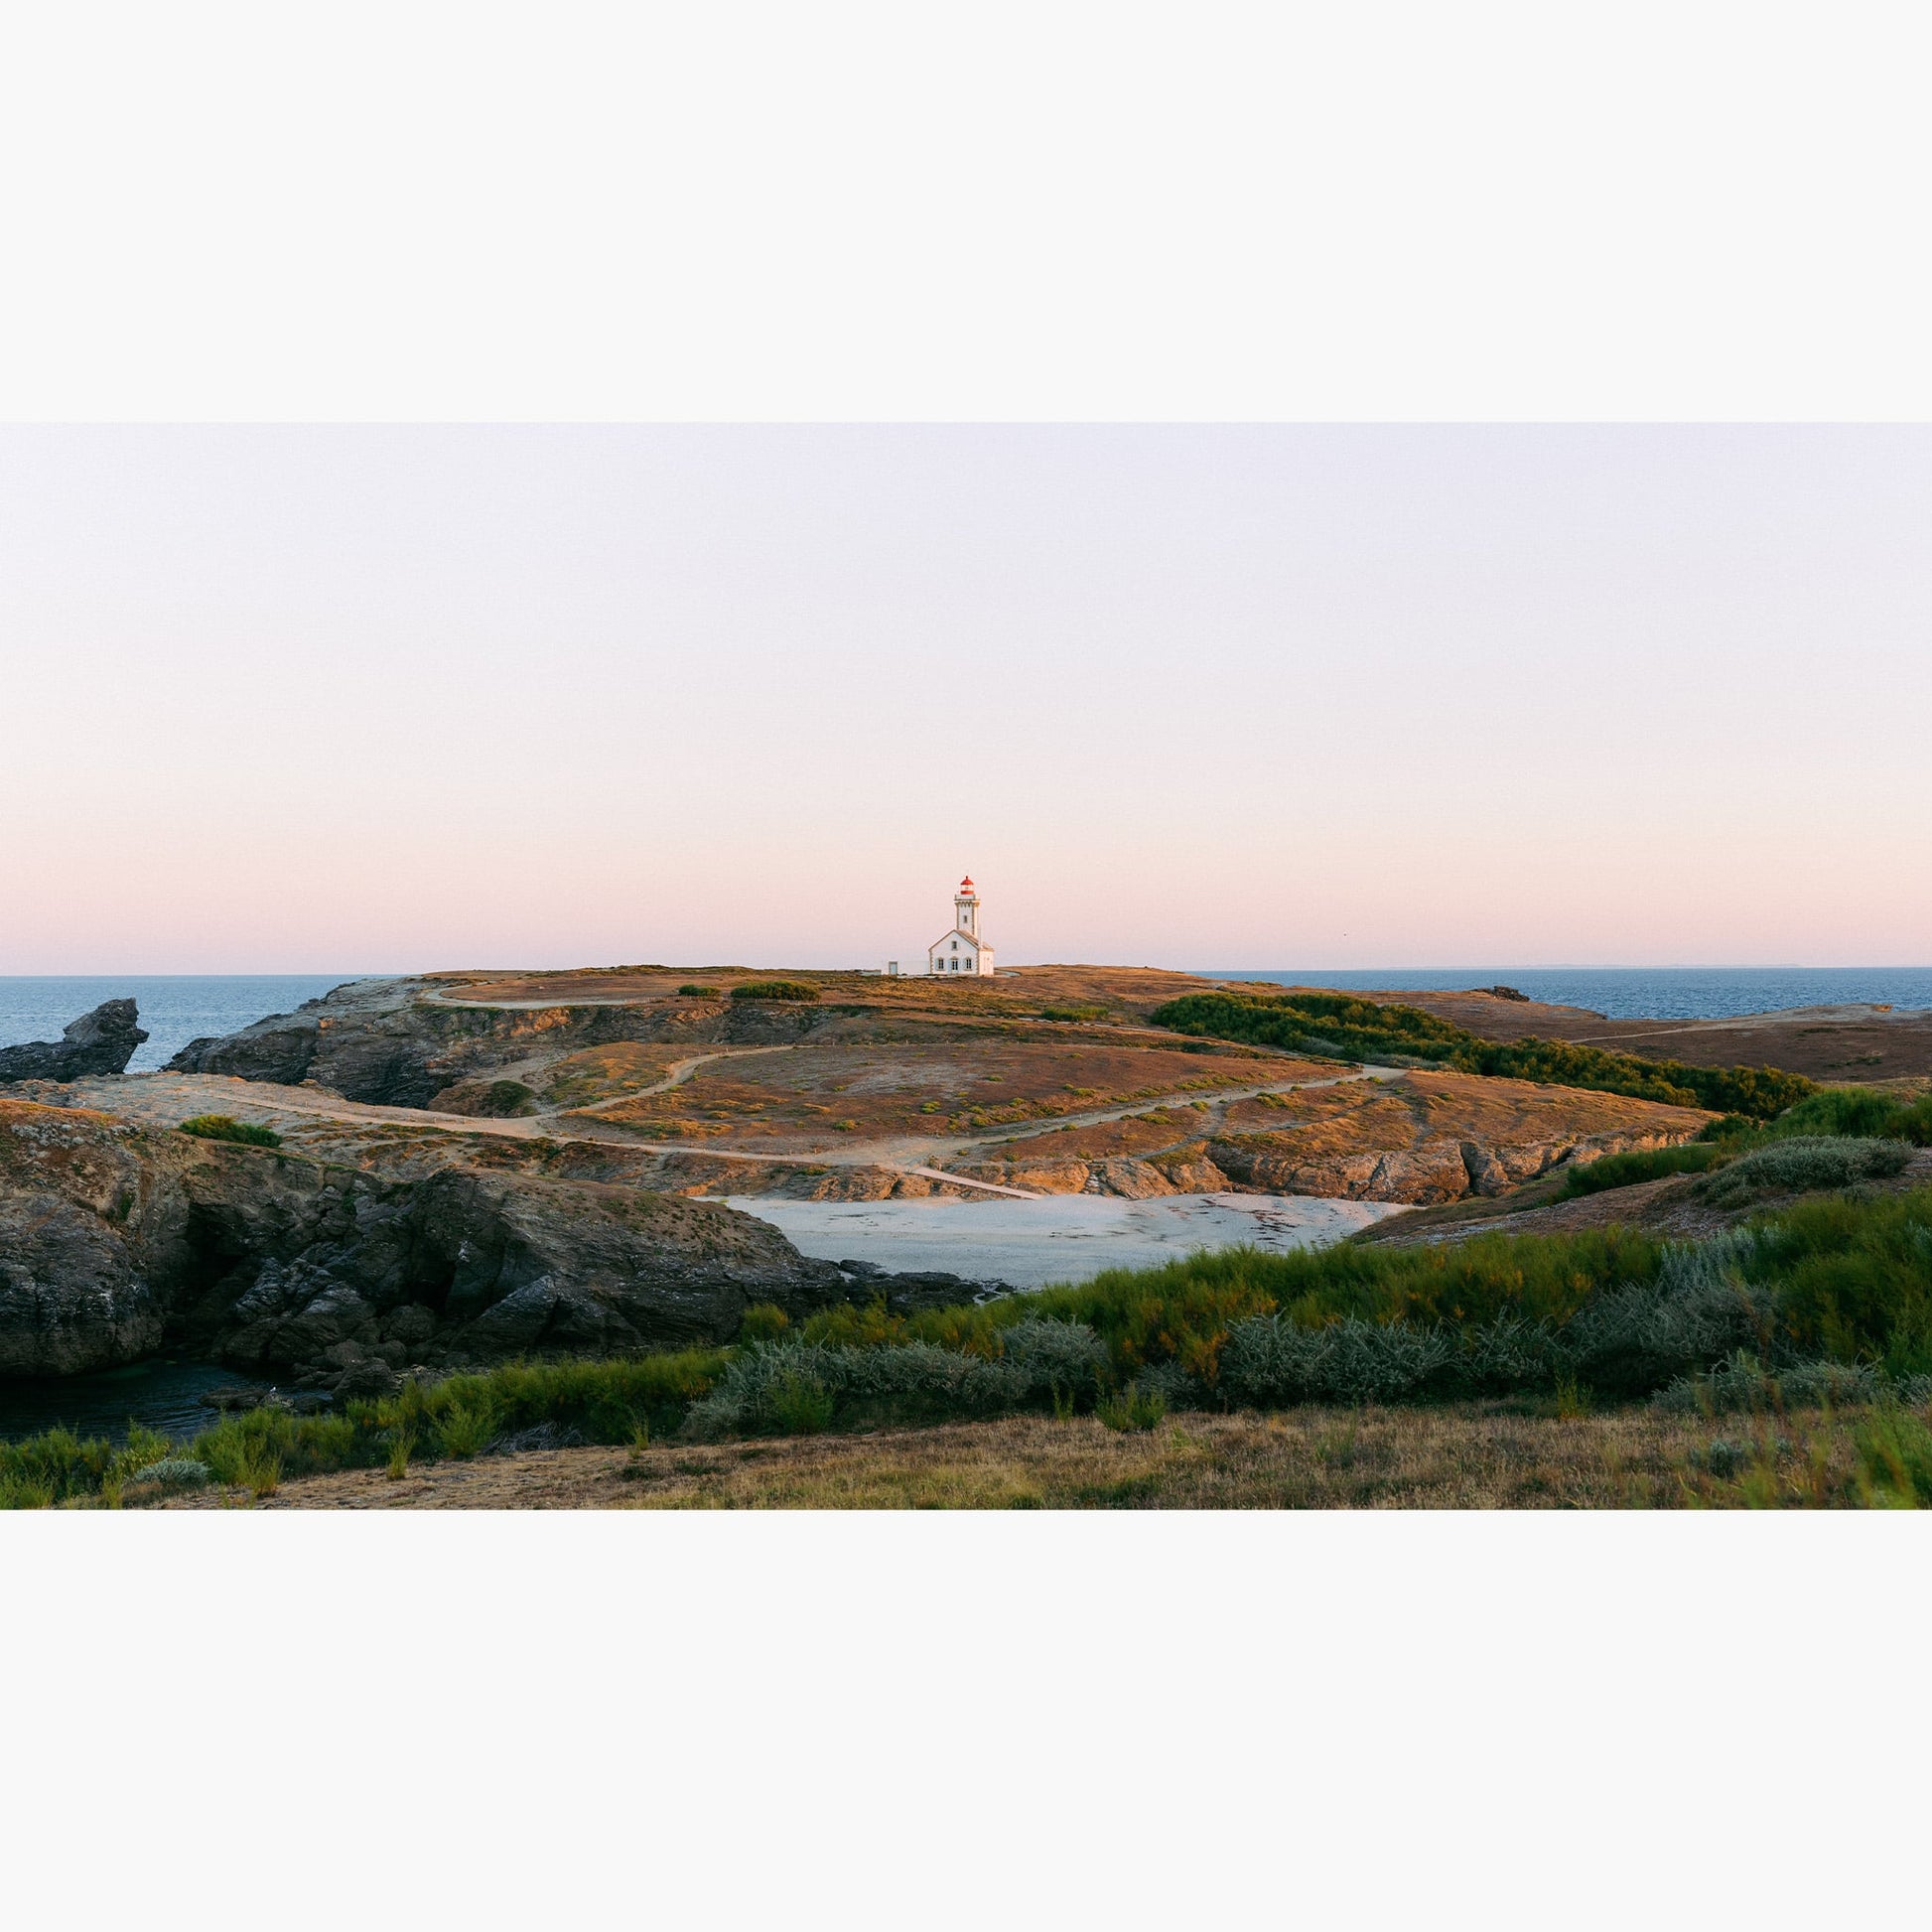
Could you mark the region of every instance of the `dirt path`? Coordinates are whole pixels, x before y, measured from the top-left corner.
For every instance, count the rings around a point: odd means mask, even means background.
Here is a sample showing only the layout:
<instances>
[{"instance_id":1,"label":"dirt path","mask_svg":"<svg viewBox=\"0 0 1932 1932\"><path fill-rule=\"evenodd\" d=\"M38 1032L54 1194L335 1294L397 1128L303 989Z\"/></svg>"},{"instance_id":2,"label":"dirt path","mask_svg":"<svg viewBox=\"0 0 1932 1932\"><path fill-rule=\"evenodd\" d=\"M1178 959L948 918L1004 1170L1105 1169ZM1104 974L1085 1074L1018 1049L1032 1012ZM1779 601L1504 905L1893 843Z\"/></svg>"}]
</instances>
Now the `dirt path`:
<instances>
[{"instance_id":1,"label":"dirt path","mask_svg":"<svg viewBox=\"0 0 1932 1932\"><path fill-rule=\"evenodd\" d=\"M759 1047L729 1048L698 1054L674 1063L662 1079L650 1086L538 1118L576 1118L671 1090L687 1082L701 1066L720 1060L795 1051L797 1042Z\"/></svg>"},{"instance_id":2,"label":"dirt path","mask_svg":"<svg viewBox=\"0 0 1932 1932\"><path fill-rule=\"evenodd\" d=\"M349 1101L320 1089L287 1087L225 1075L154 1073L81 1080L70 1088L79 1103L162 1126L174 1126L199 1113L224 1113L243 1119L300 1118L362 1125L398 1125L516 1139L581 1140L665 1155L688 1155L748 1166L873 1167L989 1195L1037 1200L1038 1193L951 1173L941 1165L1017 1138L1014 1125L963 1137L897 1136L805 1153L755 1152L678 1141L650 1142L594 1118L599 1110L686 1084L702 1066L719 1060L797 1050L790 1044L715 1050L678 1060L652 1087L563 1113L499 1119ZM1357 1072L1221 1091L1205 1101L1200 1127L1173 1145L1184 1145L1219 1123L1229 1106L1265 1095L1404 1076L1400 1069L1369 1067ZM1193 1103L1202 1096L1180 1092L1022 1125L1024 1130L1100 1125Z\"/></svg>"}]
</instances>

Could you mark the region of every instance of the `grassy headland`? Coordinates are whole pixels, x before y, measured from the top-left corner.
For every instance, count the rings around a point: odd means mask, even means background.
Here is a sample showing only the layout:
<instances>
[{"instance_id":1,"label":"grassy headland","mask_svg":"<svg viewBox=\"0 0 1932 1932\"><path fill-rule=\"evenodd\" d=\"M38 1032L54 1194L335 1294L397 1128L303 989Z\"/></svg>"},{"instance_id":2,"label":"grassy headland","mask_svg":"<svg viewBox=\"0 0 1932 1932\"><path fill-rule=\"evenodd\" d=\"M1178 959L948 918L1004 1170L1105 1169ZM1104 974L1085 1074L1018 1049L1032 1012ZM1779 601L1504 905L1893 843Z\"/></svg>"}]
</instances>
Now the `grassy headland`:
<instances>
[{"instance_id":1,"label":"grassy headland","mask_svg":"<svg viewBox=\"0 0 1932 1932\"><path fill-rule=\"evenodd\" d=\"M1150 1017L1155 1025L1193 1035L1354 1060L1422 1061L1471 1073L1588 1089L1767 1120L1817 1090L1814 1081L1772 1068L1693 1066L1677 1060L1653 1060L1566 1041L1525 1037L1509 1043L1488 1040L1415 1007L1371 1002L1339 994L1296 993L1273 996L1202 992L1183 996L1157 1008Z\"/></svg>"}]
</instances>

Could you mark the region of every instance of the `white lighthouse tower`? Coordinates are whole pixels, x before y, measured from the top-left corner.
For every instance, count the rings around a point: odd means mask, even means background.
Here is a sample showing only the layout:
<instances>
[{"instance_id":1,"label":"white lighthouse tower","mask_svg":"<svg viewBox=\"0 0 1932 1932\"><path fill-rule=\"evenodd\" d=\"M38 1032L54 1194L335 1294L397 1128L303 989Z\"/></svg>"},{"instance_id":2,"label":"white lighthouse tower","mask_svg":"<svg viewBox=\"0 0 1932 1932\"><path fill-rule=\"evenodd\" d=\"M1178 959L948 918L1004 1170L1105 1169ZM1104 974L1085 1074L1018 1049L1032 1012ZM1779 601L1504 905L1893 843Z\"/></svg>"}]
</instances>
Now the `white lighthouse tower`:
<instances>
[{"instance_id":1,"label":"white lighthouse tower","mask_svg":"<svg viewBox=\"0 0 1932 1932\"><path fill-rule=\"evenodd\" d=\"M928 973L966 974L985 977L994 976L994 949L984 942L981 925L981 903L971 876L963 879L955 895L955 924L953 929L932 944L928 950Z\"/></svg>"}]
</instances>

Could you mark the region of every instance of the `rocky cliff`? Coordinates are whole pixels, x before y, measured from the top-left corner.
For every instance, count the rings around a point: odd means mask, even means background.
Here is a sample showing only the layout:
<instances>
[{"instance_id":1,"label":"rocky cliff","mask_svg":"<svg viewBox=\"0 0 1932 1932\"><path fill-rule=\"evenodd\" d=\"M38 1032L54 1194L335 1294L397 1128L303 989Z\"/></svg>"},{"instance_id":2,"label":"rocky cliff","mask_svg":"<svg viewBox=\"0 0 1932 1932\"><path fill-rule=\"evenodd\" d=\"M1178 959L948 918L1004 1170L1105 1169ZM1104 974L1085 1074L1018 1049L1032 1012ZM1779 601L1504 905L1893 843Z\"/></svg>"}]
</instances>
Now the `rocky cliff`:
<instances>
[{"instance_id":1,"label":"rocky cliff","mask_svg":"<svg viewBox=\"0 0 1932 1932\"><path fill-rule=\"evenodd\" d=\"M137 1025L139 1008L133 999L110 1000L67 1026L60 1042L35 1042L0 1048L0 1084L34 1080L69 1081L89 1076L122 1074L137 1047L151 1035Z\"/></svg>"},{"instance_id":2,"label":"rocky cliff","mask_svg":"<svg viewBox=\"0 0 1932 1932\"><path fill-rule=\"evenodd\" d=\"M282 1085L314 1084L359 1103L425 1108L439 1105L448 1093L461 1099L474 1083L536 1054L560 1055L583 1048L628 1041L759 1044L794 1041L827 1023L827 1012L775 1003L672 1000L638 1004L568 1004L522 1008L469 1006L432 999L414 982L353 982L289 1014L272 1016L228 1035L195 1039L169 1062L170 1071L221 1074Z\"/></svg>"},{"instance_id":3,"label":"rocky cliff","mask_svg":"<svg viewBox=\"0 0 1932 1932\"><path fill-rule=\"evenodd\" d=\"M81 1110L0 1100L0 1374L65 1374L138 1358L168 1341L320 1385L359 1370L365 1383L406 1365L444 1366L537 1350L607 1354L729 1337L751 1302L773 1302L798 1314L856 1292L833 1265L805 1259L770 1225L721 1206L608 1183L453 1169L402 1181L282 1152L209 1142Z\"/></svg>"}]
</instances>

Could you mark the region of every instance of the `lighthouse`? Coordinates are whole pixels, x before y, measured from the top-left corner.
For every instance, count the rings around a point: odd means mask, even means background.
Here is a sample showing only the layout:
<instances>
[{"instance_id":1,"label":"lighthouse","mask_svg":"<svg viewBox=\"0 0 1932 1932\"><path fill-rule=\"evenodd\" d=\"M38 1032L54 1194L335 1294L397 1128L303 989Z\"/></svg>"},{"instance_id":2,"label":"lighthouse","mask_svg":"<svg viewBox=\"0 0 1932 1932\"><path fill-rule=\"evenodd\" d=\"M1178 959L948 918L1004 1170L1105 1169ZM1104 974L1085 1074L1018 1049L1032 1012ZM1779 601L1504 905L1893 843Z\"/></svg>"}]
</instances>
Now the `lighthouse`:
<instances>
[{"instance_id":1,"label":"lighthouse","mask_svg":"<svg viewBox=\"0 0 1932 1932\"><path fill-rule=\"evenodd\" d=\"M955 894L955 921L953 929L932 944L928 950L928 972L989 977L994 976L994 949L984 941L981 922L981 902L974 883L969 876L962 880Z\"/></svg>"}]
</instances>

